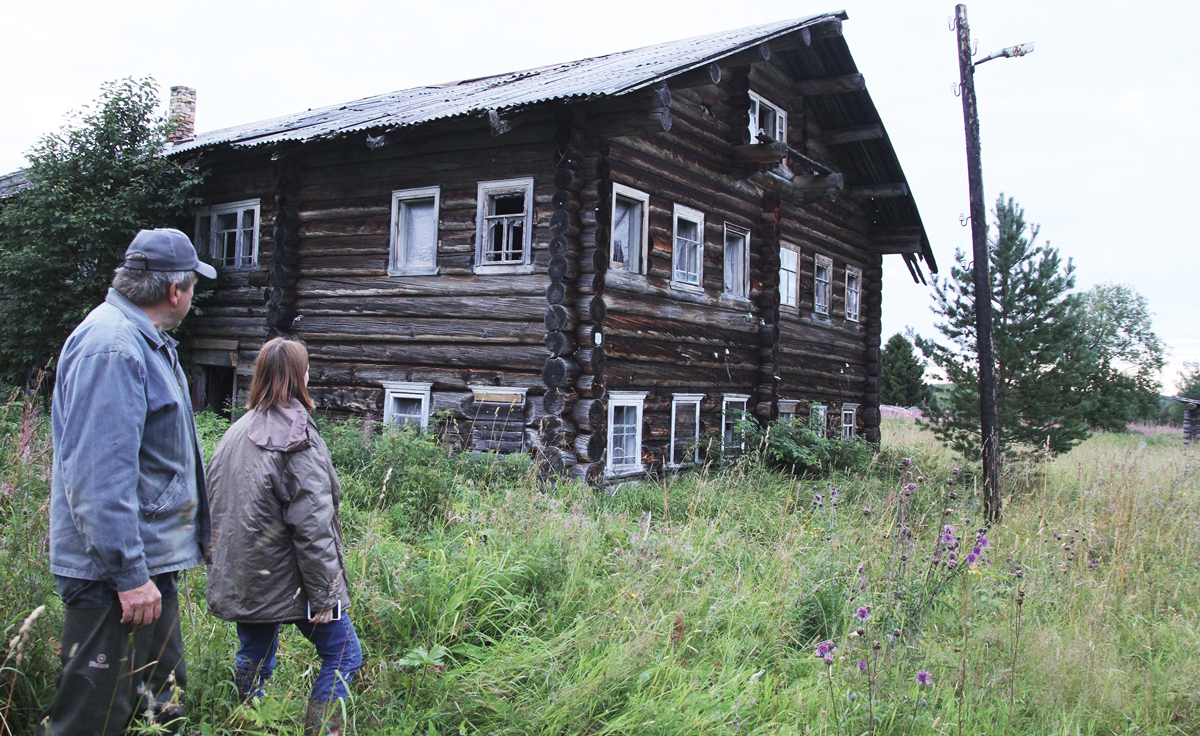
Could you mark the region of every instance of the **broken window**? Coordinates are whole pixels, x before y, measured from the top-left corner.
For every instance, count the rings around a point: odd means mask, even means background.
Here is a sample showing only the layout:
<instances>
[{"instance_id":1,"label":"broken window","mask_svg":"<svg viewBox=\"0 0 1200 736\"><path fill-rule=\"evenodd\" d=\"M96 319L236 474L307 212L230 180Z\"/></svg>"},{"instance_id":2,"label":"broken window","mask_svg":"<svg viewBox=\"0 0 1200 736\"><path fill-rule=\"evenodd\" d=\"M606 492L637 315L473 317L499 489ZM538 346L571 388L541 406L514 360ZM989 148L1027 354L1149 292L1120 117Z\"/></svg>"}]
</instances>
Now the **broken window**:
<instances>
[{"instance_id":1,"label":"broken window","mask_svg":"<svg viewBox=\"0 0 1200 736\"><path fill-rule=\"evenodd\" d=\"M230 268L252 267L257 265L258 237L258 225L260 200L249 200L215 206L198 211L195 243L198 253L209 257L219 266Z\"/></svg>"},{"instance_id":2,"label":"broken window","mask_svg":"<svg viewBox=\"0 0 1200 736\"><path fill-rule=\"evenodd\" d=\"M511 266L529 266L531 262L531 230L533 187L533 179L515 179L503 181L479 183L478 198L477 247L476 273L500 270L511 270Z\"/></svg>"},{"instance_id":3,"label":"broken window","mask_svg":"<svg viewBox=\"0 0 1200 736\"><path fill-rule=\"evenodd\" d=\"M610 268L631 273L645 273L649 196L644 193L619 184L613 184L613 212L612 223Z\"/></svg>"},{"instance_id":4,"label":"broken window","mask_svg":"<svg viewBox=\"0 0 1200 736\"><path fill-rule=\"evenodd\" d=\"M786 143L787 114L783 109L752 91L749 93L751 101L749 115L750 119L749 126L751 137L753 143L760 143L776 141Z\"/></svg>"},{"instance_id":5,"label":"broken window","mask_svg":"<svg viewBox=\"0 0 1200 736\"><path fill-rule=\"evenodd\" d=\"M672 423L669 465L676 467L699 461L700 404L704 394L675 394L672 398Z\"/></svg>"},{"instance_id":6,"label":"broken window","mask_svg":"<svg viewBox=\"0 0 1200 736\"><path fill-rule=\"evenodd\" d=\"M392 221L389 275L426 274L437 273L437 251L439 228L440 187L431 187L421 189L399 190L392 192Z\"/></svg>"},{"instance_id":7,"label":"broken window","mask_svg":"<svg viewBox=\"0 0 1200 736\"><path fill-rule=\"evenodd\" d=\"M814 258L814 313L828 316L831 297L832 263L832 258L817 254Z\"/></svg>"},{"instance_id":8,"label":"broken window","mask_svg":"<svg viewBox=\"0 0 1200 736\"><path fill-rule=\"evenodd\" d=\"M746 416L747 402L750 396L738 394L724 394L723 399L722 421L723 431L723 446L726 452L745 450L744 435L737 430L736 424Z\"/></svg>"},{"instance_id":9,"label":"broken window","mask_svg":"<svg viewBox=\"0 0 1200 736\"><path fill-rule=\"evenodd\" d=\"M674 210L674 254L673 285L702 288L704 215L700 211L676 204Z\"/></svg>"},{"instance_id":10,"label":"broken window","mask_svg":"<svg viewBox=\"0 0 1200 736\"><path fill-rule=\"evenodd\" d=\"M846 273L846 291L845 314L847 321L858 322L860 317L861 294L862 288L862 271L855 267L847 266Z\"/></svg>"},{"instance_id":11,"label":"broken window","mask_svg":"<svg viewBox=\"0 0 1200 736\"><path fill-rule=\"evenodd\" d=\"M748 231L725 223L725 249L724 256L725 274L724 293L732 297L743 298L748 297Z\"/></svg>"}]
</instances>

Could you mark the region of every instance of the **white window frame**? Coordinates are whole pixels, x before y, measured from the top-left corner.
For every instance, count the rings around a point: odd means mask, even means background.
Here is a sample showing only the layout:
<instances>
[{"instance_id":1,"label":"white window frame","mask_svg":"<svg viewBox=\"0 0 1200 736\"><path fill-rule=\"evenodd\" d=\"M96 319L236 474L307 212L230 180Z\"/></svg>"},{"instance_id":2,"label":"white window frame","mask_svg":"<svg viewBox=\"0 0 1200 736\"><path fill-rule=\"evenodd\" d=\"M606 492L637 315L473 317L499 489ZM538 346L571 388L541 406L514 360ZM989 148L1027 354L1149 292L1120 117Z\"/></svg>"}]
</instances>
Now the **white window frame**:
<instances>
[{"instance_id":1,"label":"white window frame","mask_svg":"<svg viewBox=\"0 0 1200 736\"><path fill-rule=\"evenodd\" d=\"M650 202L649 194L625 185L614 182L610 212L615 219L617 200L621 198L641 202L642 208L640 227L640 248L636 256L637 261L631 269L628 263L621 263L613 259L613 240L615 236L615 228L610 227L610 270L633 274L643 274L647 273L649 237L648 229Z\"/></svg>"},{"instance_id":2,"label":"white window frame","mask_svg":"<svg viewBox=\"0 0 1200 736\"><path fill-rule=\"evenodd\" d=\"M859 322L861 313L862 282L862 269L847 265L845 279L845 317L848 322Z\"/></svg>"},{"instance_id":3,"label":"white window frame","mask_svg":"<svg viewBox=\"0 0 1200 736\"><path fill-rule=\"evenodd\" d=\"M731 404L740 404L740 411L744 414L748 412L748 402L751 396L747 394L723 394L722 401L722 418L721 431L722 445L725 450L731 449L730 445L726 442L726 435L727 431L732 431L732 427L731 422L732 418L729 410ZM744 437L738 446L739 451L745 449Z\"/></svg>"},{"instance_id":4,"label":"white window frame","mask_svg":"<svg viewBox=\"0 0 1200 736\"><path fill-rule=\"evenodd\" d=\"M390 427L394 424L395 420L393 416L393 400L398 398L417 399L421 400L421 415L419 427L423 429L428 427L430 412L432 382L423 382L381 381L385 393L384 404L384 425Z\"/></svg>"},{"instance_id":5,"label":"white window frame","mask_svg":"<svg viewBox=\"0 0 1200 736\"><path fill-rule=\"evenodd\" d=\"M781 242L780 254L780 275L779 282L781 306L791 307L797 309L799 304L799 279L801 256L801 252L798 247ZM795 255L796 262L794 270L784 269L783 256L784 251L789 251Z\"/></svg>"},{"instance_id":6,"label":"white window frame","mask_svg":"<svg viewBox=\"0 0 1200 736\"><path fill-rule=\"evenodd\" d=\"M669 467L681 467L687 464L699 462L700 405L704 398L704 394L673 394L671 410L671 427L668 463ZM683 439L676 436L677 419L680 415L680 406L694 404L694 435L690 438L694 446L691 459L686 460L676 457L676 450L677 440Z\"/></svg>"},{"instance_id":7,"label":"white window frame","mask_svg":"<svg viewBox=\"0 0 1200 736\"><path fill-rule=\"evenodd\" d=\"M197 211L195 244L198 252L203 256L213 260L221 269L249 269L258 267L259 245L261 225L261 199L251 199L211 206ZM218 215L236 213L238 223L235 250L235 263L225 263L223 258L219 258L215 252L215 231L214 224ZM243 240L242 229L240 225L243 211L254 210L254 226L249 247L249 257L245 255L247 247ZM208 219L208 237L205 243L201 237L202 220Z\"/></svg>"},{"instance_id":8,"label":"white window frame","mask_svg":"<svg viewBox=\"0 0 1200 736\"><path fill-rule=\"evenodd\" d=\"M799 400L779 399L777 403L779 419L789 421L795 418L796 414L796 409L799 403Z\"/></svg>"},{"instance_id":9,"label":"white window frame","mask_svg":"<svg viewBox=\"0 0 1200 736\"><path fill-rule=\"evenodd\" d=\"M673 210L672 243L672 275L670 285L674 288L693 291L703 292L704 275L705 215L698 210L676 203ZM695 223L698 227L698 233L699 241L696 245L696 267L695 282L680 278L681 274L686 277L691 276L690 272L680 270L680 257L682 253L679 243L679 223L681 219Z\"/></svg>"},{"instance_id":10,"label":"white window frame","mask_svg":"<svg viewBox=\"0 0 1200 736\"><path fill-rule=\"evenodd\" d=\"M830 304L832 296L833 263L831 257L815 253L814 260L813 313L828 316L830 312ZM826 269L826 275L823 279L820 275L822 266Z\"/></svg>"},{"instance_id":11,"label":"white window frame","mask_svg":"<svg viewBox=\"0 0 1200 736\"><path fill-rule=\"evenodd\" d=\"M724 296L743 301L748 300L749 294L749 262L750 230L725 222L724 227L723 254L724 282ZM741 237L742 243L740 262L741 277L738 284L731 284L729 269L730 260L729 247L729 240L731 233Z\"/></svg>"},{"instance_id":12,"label":"white window frame","mask_svg":"<svg viewBox=\"0 0 1200 736\"><path fill-rule=\"evenodd\" d=\"M809 405L809 427L814 429L820 438L826 437L828 429L827 426L827 407L823 404L815 403ZM819 417L819 423L815 418Z\"/></svg>"},{"instance_id":13,"label":"white window frame","mask_svg":"<svg viewBox=\"0 0 1200 736\"><path fill-rule=\"evenodd\" d=\"M842 437L847 438L854 437L856 433L856 428L857 410L860 404L848 404L844 403L842 406ZM849 422L847 422L847 416L849 416Z\"/></svg>"},{"instance_id":14,"label":"white window frame","mask_svg":"<svg viewBox=\"0 0 1200 736\"><path fill-rule=\"evenodd\" d=\"M476 244L474 273L481 274L532 273L532 239L534 224L533 216L534 196L534 180L531 176L504 180L484 181L478 182L477 195ZM487 237L489 229L488 214L490 200L494 197L520 192L524 197L525 208L523 213L524 223L522 235L522 256L520 261L489 262L485 260Z\"/></svg>"},{"instance_id":15,"label":"white window frame","mask_svg":"<svg viewBox=\"0 0 1200 736\"><path fill-rule=\"evenodd\" d=\"M646 392L628 391L610 391L608 395L608 417L606 467L606 473L610 476L625 475L644 472L645 468L642 461L642 447L644 412L644 402L647 395ZM624 463L618 466L614 464L613 440L614 436L614 408L619 407L636 407L635 445L636 449L636 462L632 464Z\"/></svg>"},{"instance_id":16,"label":"white window frame","mask_svg":"<svg viewBox=\"0 0 1200 736\"><path fill-rule=\"evenodd\" d=\"M440 241L440 186L428 187L393 191L391 203L391 223L388 272L389 276L410 275L432 275L440 272L437 264ZM409 244L402 237L406 230L402 203L410 201L432 199L434 204L435 222L433 261L432 265L411 266L407 265L407 260Z\"/></svg>"},{"instance_id":17,"label":"white window frame","mask_svg":"<svg viewBox=\"0 0 1200 736\"><path fill-rule=\"evenodd\" d=\"M783 108L767 99L754 91L749 91L751 102L749 113L749 128L752 143L760 143L758 137L760 110L763 105L774 111L776 118L775 130L767 133L773 141L787 144L787 113Z\"/></svg>"}]
</instances>

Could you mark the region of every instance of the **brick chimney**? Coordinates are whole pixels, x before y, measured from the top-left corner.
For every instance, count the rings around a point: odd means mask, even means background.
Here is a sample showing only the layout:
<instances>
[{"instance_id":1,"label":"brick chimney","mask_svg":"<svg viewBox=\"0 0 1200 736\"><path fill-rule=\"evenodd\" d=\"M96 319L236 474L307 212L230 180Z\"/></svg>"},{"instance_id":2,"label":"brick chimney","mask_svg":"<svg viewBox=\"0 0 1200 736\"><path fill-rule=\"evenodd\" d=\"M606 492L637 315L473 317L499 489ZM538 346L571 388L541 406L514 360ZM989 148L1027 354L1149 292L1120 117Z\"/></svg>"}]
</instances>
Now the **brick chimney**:
<instances>
[{"instance_id":1,"label":"brick chimney","mask_svg":"<svg viewBox=\"0 0 1200 736\"><path fill-rule=\"evenodd\" d=\"M194 138L197 93L195 89L183 86L172 86L168 113L169 120L178 126L171 134L167 140L174 142L188 140Z\"/></svg>"}]
</instances>

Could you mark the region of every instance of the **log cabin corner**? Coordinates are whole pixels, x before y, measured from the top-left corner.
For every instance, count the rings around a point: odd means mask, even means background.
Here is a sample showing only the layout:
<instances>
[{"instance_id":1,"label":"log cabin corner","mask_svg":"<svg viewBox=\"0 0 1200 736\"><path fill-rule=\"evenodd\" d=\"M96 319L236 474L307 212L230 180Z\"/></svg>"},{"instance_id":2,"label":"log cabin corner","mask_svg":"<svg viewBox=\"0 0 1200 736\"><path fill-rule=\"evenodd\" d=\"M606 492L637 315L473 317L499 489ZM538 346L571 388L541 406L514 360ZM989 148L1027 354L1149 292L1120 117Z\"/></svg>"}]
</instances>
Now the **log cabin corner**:
<instances>
[{"instance_id":1,"label":"log cabin corner","mask_svg":"<svg viewBox=\"0 0 1200 736\"><path fill-rule=\"evenodd\" d=\"M194 92L174 87L172 114L184 123L168 154L198 162L208 173L194 227L197 246L221 271L216 292L193 321L188 353L196 366L195 401L219 407L247 381L257 350L271 335L293 335L307 341L311 358L310 389L322 412L431 426L469 449L532 453L548 471L595 484L698 462L697 439L706 432L732 441L732 422L741 410L763 422L786 416L816 419L829 432L878 440L883 256L901 257L915 280L938 269L906 179L841 32L844 12L745 28L527 71L411 89L224 130L193 134Z\"/></svg>"}]
</instances>

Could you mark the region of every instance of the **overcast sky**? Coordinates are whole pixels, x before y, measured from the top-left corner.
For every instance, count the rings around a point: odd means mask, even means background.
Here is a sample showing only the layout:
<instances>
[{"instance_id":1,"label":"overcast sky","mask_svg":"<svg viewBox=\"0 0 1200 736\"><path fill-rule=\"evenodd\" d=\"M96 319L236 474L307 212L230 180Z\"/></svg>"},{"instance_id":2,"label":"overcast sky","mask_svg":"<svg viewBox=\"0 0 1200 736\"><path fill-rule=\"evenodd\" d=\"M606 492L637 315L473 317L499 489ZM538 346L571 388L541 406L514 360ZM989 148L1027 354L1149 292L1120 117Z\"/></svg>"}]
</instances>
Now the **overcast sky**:
<instances>
[{"instance_id":1,"label":"overcast sky","mask_svg":"<svg viewBox=\"0 0 1200 736\"><path fill-rule=\"evenodd\" d=\"M690 36L839 9L849 11L844 34L903 166L943 273L948 273L956 249L970 249L970 232L958 220L968 209L961 103L952 90L958 79L955 37L947 25L955 6L950 0L852 0L846 1L612 0L602 3L545 2L387 2L286 2L71 1L6 2L0 34L6 69L0 80L0 174L24 166L23 154L45 133L62 125L68 112L94 99L103 81L152 75L164 90L176 83L198 88L197 130L206 131L418 85L476 77L593 56ZM1200 361L1196 284L1197 266L1200 137L1193 131L1200 113L1200 3L1172 0L1152 6L1105 1L975 0L968 4L970 26L981 54L1033 40L1037 51L1024 59L990 61L977 72L986 195L990 210L1000 192L1016 198L1052 245L1075 262L1080 289L1109 281L1128 284L1150 300L1157 331L1172 351L1164 379L1169 391L1182 361ZM884 338L909 326L925 336L934 335L929 288L914 285L898 256L885 258Z\"/></svg>"}]
</instances>

